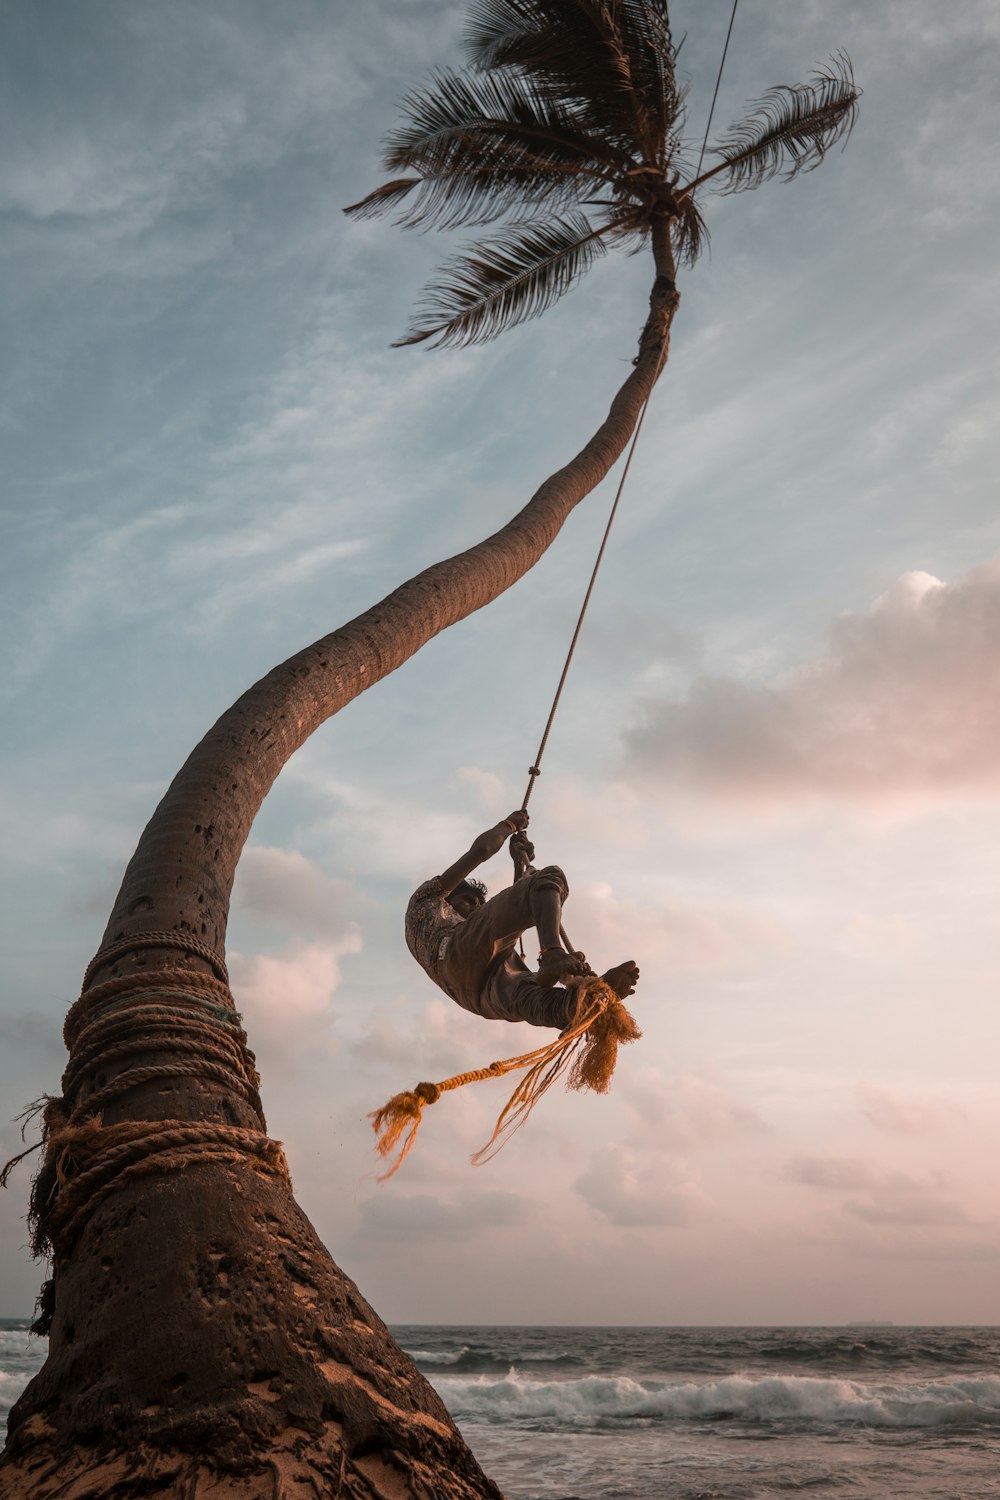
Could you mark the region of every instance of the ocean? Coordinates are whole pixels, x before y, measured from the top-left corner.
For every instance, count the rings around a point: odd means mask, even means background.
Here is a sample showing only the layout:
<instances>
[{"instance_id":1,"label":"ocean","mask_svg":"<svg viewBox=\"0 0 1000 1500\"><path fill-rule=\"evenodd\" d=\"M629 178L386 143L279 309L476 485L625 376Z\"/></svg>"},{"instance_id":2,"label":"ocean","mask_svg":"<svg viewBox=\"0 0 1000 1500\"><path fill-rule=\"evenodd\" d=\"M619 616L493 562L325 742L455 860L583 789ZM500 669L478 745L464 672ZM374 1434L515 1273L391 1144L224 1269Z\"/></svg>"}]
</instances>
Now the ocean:
<instances>
[{"instance_id":1,"label":"ocean","mask_svg":"<svg viewBox=\"0 0 1000 1500\"><path fill-rule=\"evenodd\" d=\"M759 1500L800 1495L845 1500L997 1500L1000 1495L1000 1329L935 1327L709 1328L445 1327L418 1325L393 1328L398 1340L439 1391L479 1460L510 1500ZM0 1321L0 1419L44 1358L44 1343L27 1334L27 1321Z\"/></svg>"}]
</instances>

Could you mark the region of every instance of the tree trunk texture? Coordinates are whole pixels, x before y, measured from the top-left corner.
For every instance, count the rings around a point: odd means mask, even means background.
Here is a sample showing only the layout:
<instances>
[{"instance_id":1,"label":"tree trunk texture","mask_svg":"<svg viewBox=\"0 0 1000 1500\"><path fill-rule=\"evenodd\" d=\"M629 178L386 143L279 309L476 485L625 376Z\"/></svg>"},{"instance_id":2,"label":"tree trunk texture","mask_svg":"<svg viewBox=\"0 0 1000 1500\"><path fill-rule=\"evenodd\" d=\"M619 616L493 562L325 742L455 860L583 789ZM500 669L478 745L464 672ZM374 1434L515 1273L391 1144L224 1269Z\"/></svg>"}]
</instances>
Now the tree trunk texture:
<instances>
[{"instance_id":1,"label":"tree trunk texture","mask_svg":"<svg viewBox=\"0 0 1000 1500\"><path fill-rule=\"evenodd\" d=\"M545 552L574 506L599 483L622 452L666 359L670 326L679 299L665 230L654 236L657 276L635 366L592 440L496 535L411 579L370 610L286 661L245 693L200 742L158 806L129 865L101 946L131 942L94 962L84 984L93 1024L114 1044L101 1047L68 1021L69 1063L50 1132L42 1216L78 1192L74 1215L49 1234L55 1288L48 1359L10 1414L7 1446L0 1460L0 1500L126 1500L173 1495L182 1500L333 1500L501 1500L458 1433L439 1398L330 1256L297 1205L260 1111L253 1064L226 986L204 995L224 949L229 899L236 864L260 804L286 760L320 724L441 631L507 590ZM128 1137L127 1152L147 1149L134 1136L161 1131L156 1148L187 1133L214 1144L143 1159L91 1192L80 1160L64 1150L73 1128L99 1139L104 1164L116 1130ZM191 1013L206 1017L223 1063L204 1063L183 1023ZM164 949L156 934L171 933L189 949Z\"/></svg>"}]
</instances>

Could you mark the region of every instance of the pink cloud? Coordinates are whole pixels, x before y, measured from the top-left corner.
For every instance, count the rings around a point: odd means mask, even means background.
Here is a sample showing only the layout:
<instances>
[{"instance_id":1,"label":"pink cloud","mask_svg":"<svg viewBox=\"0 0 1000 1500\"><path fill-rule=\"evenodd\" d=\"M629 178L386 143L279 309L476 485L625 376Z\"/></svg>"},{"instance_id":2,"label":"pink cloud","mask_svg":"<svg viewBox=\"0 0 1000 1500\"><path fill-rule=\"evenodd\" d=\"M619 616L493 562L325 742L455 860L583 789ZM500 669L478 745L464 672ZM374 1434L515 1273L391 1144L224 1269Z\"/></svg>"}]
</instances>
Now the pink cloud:
<instances>
[{"instance_id":1,"label":"pink cloud","mask_svg":"<svg viewBox=\"0 0 1000 1500\"><path fill-rule=\"evenodd\" d=\"M883 1171L872 1163L851 1157L801 1155L790 1162L789 1175L804 1186L830 1191L843 1191L855 1195L842 1200L843 1212L872 1226L965 1226L969 1221L968 1213L951 1193L951 1184L945 1174L936 1171L920 1178L897 1170Z\"/></svg>"},{"instance_id":2,"label":"pink cloud","mask_svg":"<svg viewBox=\"0 0 1000 1500\"><path fill-rule=\"evenodd\" d=\"M347 883L330 878L315 863L296 851L260 845L247 847L240 860L233 895L234 908L268 918L297 933L326 940L343 940L353 929L346 914L353 896L352 888Z\"/></svg>"},{"instance_id":3,"label":"pink cloud","mask_svg":"<svg viewBox=\"0 0 1000 1500\"><path fill-rule=\"evenodd\" d=\"M888 1134L903 1135L927 1134L945 1129L961 1118L963 1113L956 1105L936 1099L908 1094L865 1082L858 1085L857 1092L863 1115L875 1129Z\"/></svg>"},{"instance_id":4,"label":"pink cloud","mask_svg":"<svg viewBox=\"0 0 1000 1500\"><path fill-rule=\"evenodd\" d=\"M694 1175L683 1161L658 1153L646 1151L639 1152L622 1145L610 1145L592 1153L588 1167L574 1182L574 1189L589 1206L618 1227L640 1228L678 1226L686 1224L704 1212L709 1205Z\"/></svg>"},{"instance_id":5,"label":"pink cloud","mask_svg":"<svg viewBox=\"0 0 1000 1500\"><path fill-rule=\"evenodd\" d=\"M729 678L699 678L685 700L653 700L628 738L630 766L648 781L769 803L815 797L865 803L939 800L972 791L1000 791L1000 558L947 584L919 570L905 573L867 611L842 615L831 627L827 652L774 684L749 683Z\"/></svg>"},{"instance_id":6,"label":"pink cloud","mask_svg":"<svg viewBox=\"0 0 1000 1500\"><path fill-rule=\"evenodd\" d=\"M774 953L784 942L784 934L773 918L736 903L698 904L662 897L654 904L619 898L609 883L574 885L566 910L566 924L573 937L599 968L635 956L640 963L656 963L672 974L700 971L742 968Z\"/></svg>"},{"instance_id":7,"label":"pink cloud","mask_svg":"<svg viewBox=\"0 0 1000 1500\"><path fill-rule=\"evenodd\" d=\"M841 1189L853 1189L866 1188L873 1185L874 1177L872 1169L858 1158L801 1155L793 1159L790 1165L790 1174L795 1181L810 1187Z\"/></svg>"},{"instance_id":8,"label":"pink cloud","mask_svg":"<svg viewBox=\"0 0 1000 1500\"><path fill-rule=\"evenodd\" d=\"M623 1107L634 1122L634 1140L644 1144L654 1140L661 1145L691 1150L766 1133L769 1128L754 1110L743 1104L712 1077L695 1072L669 1077L656 1068L647 1068L631 1075L627 1095L622 1098Z\"/></svg>"},{"instance_id":9,"label":"pink cloud","mask_svg":"<svg viewBox=\"0 0 1000 1500\"><path fill-rule=\"evenodd\" d=\"M337 943L296 944L279 954L244 955L233 951L228 958L233 994L244 1021L252 1048L264 1050L259 1054L285 1068L298 1051L330 1050L333 1041L327 1034L331 1003L341 979L340 959L361 950L361 936L355 928Z\"/></svg>"}]
</instances>

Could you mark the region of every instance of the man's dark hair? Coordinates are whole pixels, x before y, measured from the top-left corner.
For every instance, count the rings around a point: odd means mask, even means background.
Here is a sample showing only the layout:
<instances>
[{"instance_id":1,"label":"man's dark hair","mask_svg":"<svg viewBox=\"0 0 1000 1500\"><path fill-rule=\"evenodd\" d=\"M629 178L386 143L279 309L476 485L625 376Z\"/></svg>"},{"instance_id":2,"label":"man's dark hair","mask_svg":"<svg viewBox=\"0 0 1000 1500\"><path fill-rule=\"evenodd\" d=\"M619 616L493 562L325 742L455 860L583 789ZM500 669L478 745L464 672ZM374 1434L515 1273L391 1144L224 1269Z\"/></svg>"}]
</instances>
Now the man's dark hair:
<instances>
[{"instance_id":1,"label":"man's dark hair","mask_svg":"<svg viewBox=\"0 0 1000 1500\"><path fill-rule=\"evenodd\" d=\"M483 881L475 879L466 879L460 884L459 890L463 888L478 898L480 905L484 904L487 898L487 888Z\"/></svg>"}]
</instances>

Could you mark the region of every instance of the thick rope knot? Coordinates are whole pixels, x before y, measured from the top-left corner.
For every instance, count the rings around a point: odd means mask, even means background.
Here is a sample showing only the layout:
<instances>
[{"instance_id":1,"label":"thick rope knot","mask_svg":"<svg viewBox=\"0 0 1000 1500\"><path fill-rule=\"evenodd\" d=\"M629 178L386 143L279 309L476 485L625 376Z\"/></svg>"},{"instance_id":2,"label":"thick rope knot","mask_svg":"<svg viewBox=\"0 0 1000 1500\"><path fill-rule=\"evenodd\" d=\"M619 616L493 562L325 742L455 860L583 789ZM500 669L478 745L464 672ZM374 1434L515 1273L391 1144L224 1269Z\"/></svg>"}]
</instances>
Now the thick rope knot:
<instances>
[{"instance_id":1,"label":"thick rope knot","mask_svg":"<svg viewBox=\"0 0 1000 1500\"><path fill-rule=\"evenodd\" d=\"M611 991L611 996L589 1023L584 1044L574 1057L566 1087L577 1090L586 1088L602 1094L608 1092L616 1065L619 1045L640 1039L641 1033L634 1018L619 997Z\"/></svg>"},{"instance_id":2,"label":"thick rope knot","mask_svg":"<svg viewBox=\"0 0 1000 1500\"><path fill-rule=\"evenodd\" d=\"M434 1103L443 1092L520 1069L527 1070L499 1115L491 1138L471 1159L476 1166L490 1159L525 1121L537 1102L559 1076L568 1071L567 1088L608 1092L620 1045L638 1039L642 1034L624 1003L601 977L589 975L575 982L576 1006L572 1022L554 1041L534 1051L447 1079L437 1084L419 1083L414 1091L399 1093L371 1115L378 1154L386 1159L399 1150L391 1167L378 1179L383 1182L394 1175L415 1143L425 1103Z\"/></svg>"},{"instance_id":3,"label":"thick rope knot","mask_svg":"<svg viewBox=\"0 0 1000 1500\"><path fill-rule=\"evenodd\" d=\"M421 1083L412 1091L405 1091L395 1096L379 1109L369 1114L377 1139L377 1150L381 1156L388 1157L399 1147L398 1158L391 1168L378 1179L382 1181L393 1175L413 1146L425 1103L434 1103L440 1096L441 1086Z\"/></svg>"}]
</instances>

